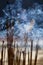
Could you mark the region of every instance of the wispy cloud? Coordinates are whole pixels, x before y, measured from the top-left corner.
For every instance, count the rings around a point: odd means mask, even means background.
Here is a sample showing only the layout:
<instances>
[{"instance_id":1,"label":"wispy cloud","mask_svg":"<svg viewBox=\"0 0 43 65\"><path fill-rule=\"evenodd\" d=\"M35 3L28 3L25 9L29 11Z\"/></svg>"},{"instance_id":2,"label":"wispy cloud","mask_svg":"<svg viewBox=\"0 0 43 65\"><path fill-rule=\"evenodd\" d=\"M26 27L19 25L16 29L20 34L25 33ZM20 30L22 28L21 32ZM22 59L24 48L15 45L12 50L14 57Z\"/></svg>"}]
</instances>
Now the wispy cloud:
<instances>
[{"instance_id":1,"label":"wispy cloud","mask_svg":"<svg viewBox=\"0 0 43 65\"><path fill-rule=\"evenodd\" d=\"M31 36L29 37L34 39L35 37L35 39L38 38L43 38L43 26L38 25L41 23L43 23L43 13L42 6L38 4L37 5L33 5L33 7L32 8L28 8L28 10L22 8L22 0L16 0L15 4L10 4L6 6L3 10L4 14L4 17L0 18L0 21L3 26L4 21L5 23L6 21L7 16L9 19L14 19L15 24L14 27L14 35L16 35L22 37L24 37L22 36L26 33L28 33L28 36ZM2 35L2 37L4 33L5 36L5 33L1 32L0 33L1 35L0 36ZM4 32L5 32L5 31L4 30ZM1 33L2 33L2 34L1 34Z\"/></svg>"}]
</instances>

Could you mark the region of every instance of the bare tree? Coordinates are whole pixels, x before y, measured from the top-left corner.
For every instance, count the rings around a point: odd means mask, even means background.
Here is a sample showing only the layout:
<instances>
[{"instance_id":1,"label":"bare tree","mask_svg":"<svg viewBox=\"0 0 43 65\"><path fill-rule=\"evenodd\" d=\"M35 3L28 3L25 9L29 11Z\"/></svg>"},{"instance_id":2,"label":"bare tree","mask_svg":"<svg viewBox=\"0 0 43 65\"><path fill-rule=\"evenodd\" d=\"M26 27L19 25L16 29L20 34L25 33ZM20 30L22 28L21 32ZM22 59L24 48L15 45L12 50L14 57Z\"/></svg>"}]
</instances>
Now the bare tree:
<instances>
[{"instance_id":1,"label":"bare tree","mask_svg":"<svg viewBox=\"0 0 43 65\"><path fill-rule=\"evenodd\" d=\"M8 52L8 65L13 65L14 57L14 52L12 47L13 39L13 31L14 21L12 20L9 21L8 19L6 22L7 34L7 40Z\"/></svg>"}]
</instances>

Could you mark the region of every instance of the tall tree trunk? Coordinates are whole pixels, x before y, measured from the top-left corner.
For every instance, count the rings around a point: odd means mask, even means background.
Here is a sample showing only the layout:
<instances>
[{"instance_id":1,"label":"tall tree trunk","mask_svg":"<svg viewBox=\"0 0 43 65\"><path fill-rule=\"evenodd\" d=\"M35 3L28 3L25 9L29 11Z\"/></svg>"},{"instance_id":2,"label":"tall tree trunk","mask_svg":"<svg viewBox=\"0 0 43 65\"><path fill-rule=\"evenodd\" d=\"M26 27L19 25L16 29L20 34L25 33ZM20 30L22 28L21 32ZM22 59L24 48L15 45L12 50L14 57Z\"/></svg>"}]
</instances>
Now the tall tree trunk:
<instances>
[{"instance_id":1,"label":"tall tree trunk","mask_svg":"<svg viewBox=\"0 0 43 65\"><path fill-rule=\"evenodd\" d=\"M13 25L14 25L13 22L15 21L11 20L10 21L9 23L9 18L6 22L7 34L7 40L8 52L8 65L13 65L14 57L14 53L12 45L13 43L13 30L14 32Z\"/></svg>"},{"instance_id":2,"label":"tall tree trunk","mask_svg":"<svg viewBox=\"0 0 43 65\"><path fill-rule=\"evenodd\" d=\"M27 52L23 51L23 65L25 65L26 61L26 53Z\"/></svg>"},{"instance_id":3,"label":"tall tree trunk","mask_svg":"<svg viewBox=\"0 0 43 65\"><path fill-rule=\"evenodd\" d=\"M20 65L21 59L21 51L20 51L19 62L18 60L18 65Z\"/></svg>"},{"instance_id":4,"label":"tall tree trunk","mask_svg":"<svg viewBox=\"0 0 43 65\"><path fill-rule=\"evenodd\" d=\"M30 61L30 65L32 65L32 56L33 44L33 40L31 40L31 50Z\"/></svg>"},{"instance_id":5,"label":"tall tree trunk","mask_svg":"<svg viewBox=\"0 0 43 65\"><path fill-rule=\"evenodd\" d=\"M16 65L18 65L19 59L19 51L18 46L17 44L17 48L16 57Z\"/></svg>"},{"instance_id":6,"label":"tall tree trunk","mask_svg":"<svg viewBox=\"0 0 43 65\"><path fill-rule=\"evenodd\" d=\"M28 52L28 65L29 65L29 50Z\"/></svg>"},{"instance_id":7,"label":"tall tree trunk","mask_svg":"<svg viewBox=\"0 0 43 65\"><path fill-rule=\"evenodd\" d=\"M14 65L16 65L15 53L15 40L14 43Z\"/></svg>"},{"instance_id":8,"label":"tall tree trunk","mask_svg":"<svg viewBox=\"0 0 43 65\"><path fill-rule=\"evenodd\" d=\"M12 47L13 39L14 38L9 37L8 39L10 40L6 41L8 42L8 65L13 65L14 57L14 52ZM10 39L10 38L11 38L12 39ZM9 43L10 43L10 44L9 45Z\"/></svg>"},{"instance_id":9,"label":"tall tree trunk","mask_svg":"<svg viewBox=\"0 0 43 65\"><path fill-rule=\"evenodd\" d=\"M8 65L13 65L14 57L13 48L8 48Z\"/></svg>"},{"instance_id":10,"label":"tall tree trunk","mask_svg":"<svg viewBox=\"0 0 43 65\"><path fill-rule=\"evenodd\" d=\"M1 58L1 65L3 65L3 52L4 40L2 46Z\"/></svg>"},{"instance_id":11,"label":"tall tree trunk","mask_svg":"<svg viewBox=\"0 0 43 65\"><path fill-rule=\"evenodd\" d=\"M34 65L38 64L37 63L37 59L38 53L38 46L36 44L36 51L35 58Z\"/></svg>"}]
</instances>

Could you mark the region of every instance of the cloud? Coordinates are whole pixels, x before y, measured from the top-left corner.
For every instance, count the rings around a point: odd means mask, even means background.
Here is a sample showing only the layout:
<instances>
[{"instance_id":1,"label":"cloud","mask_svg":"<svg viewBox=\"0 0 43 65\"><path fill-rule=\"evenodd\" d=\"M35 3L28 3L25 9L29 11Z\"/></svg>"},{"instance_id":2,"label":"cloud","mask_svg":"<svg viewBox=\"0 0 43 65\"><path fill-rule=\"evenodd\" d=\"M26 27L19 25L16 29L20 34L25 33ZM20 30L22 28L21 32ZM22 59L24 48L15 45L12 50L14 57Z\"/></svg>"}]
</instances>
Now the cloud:
<instances>
[{"instance_id":1,"label":"cloud","mask_svg":"<svg viewBox=\"0 0 43 65\"><path fill-rule=\"evenodd\" d=\"M43 23L43 11L41 5L38 4L38 5L35 6L35 7L32 8L28 8L28 10L22 8L22 0L19 0L20 1L16 0L15 4L10 4L6 6L6 8L3 9L4 15L3 19L1 19L2 20L2 24L3 24L3 21L6 22L6 19L8 17L8 19L14 19L15 25L14 25L14 35L20 36L20 37L23 37L25 33L28 33L29 36L30 36L30 38L33 38L34 39L34 38L40 38L43 37L43 28L41 28L41 26L38 25L40 23ZM6 34L1 32L3 34L5 35ZM34 21L31 21L33 19ZM31 31L29 32L29 31ZM17 3L18 3L18 4ZM5 21L4 20L5 20ZM0 21L1 22L1 21Z\"/></svg>"}]
</instances>

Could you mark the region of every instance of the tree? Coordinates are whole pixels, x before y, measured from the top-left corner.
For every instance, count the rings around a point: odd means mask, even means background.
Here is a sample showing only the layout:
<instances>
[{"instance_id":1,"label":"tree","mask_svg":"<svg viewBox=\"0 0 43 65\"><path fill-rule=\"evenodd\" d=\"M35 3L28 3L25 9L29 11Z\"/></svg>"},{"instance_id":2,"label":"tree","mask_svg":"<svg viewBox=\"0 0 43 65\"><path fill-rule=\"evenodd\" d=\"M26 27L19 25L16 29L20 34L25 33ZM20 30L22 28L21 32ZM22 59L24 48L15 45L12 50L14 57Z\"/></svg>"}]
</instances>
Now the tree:
<instances>
[{"instance_id":1,"label":"tree","mask_svg":"<svg viewBox=\"0 0 43 65\"><path fill-rule=\"evenodd\" d=\"M13 34L14 28L13 30L14 22L12 19L9 24L9 20L6 21L7 34L7 40L8 52L8 65L13 65L14 57L14 52L12 47L13 41Z\"/></svg>"}]
</instances>

